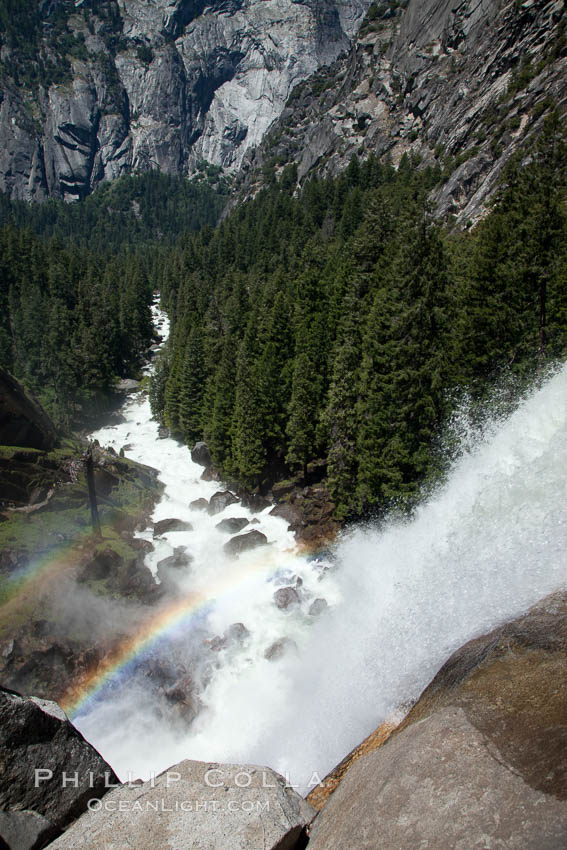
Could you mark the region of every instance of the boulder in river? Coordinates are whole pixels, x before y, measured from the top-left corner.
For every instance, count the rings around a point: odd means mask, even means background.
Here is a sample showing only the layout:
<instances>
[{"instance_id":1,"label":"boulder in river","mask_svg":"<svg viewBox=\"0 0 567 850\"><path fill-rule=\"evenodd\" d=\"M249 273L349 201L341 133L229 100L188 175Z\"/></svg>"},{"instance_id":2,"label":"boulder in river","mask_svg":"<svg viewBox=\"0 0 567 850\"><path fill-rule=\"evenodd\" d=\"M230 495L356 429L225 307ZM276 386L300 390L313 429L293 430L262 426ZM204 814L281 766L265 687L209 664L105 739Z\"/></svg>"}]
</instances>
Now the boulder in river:
<instances>
[{"instance_id":1,"label":"boulder in river","mask_svg":"<svg viewBox=\"0 0 567 850\"><path fill-rule=\"evenodd\" d=\"M209 502L208 511L209 515L214 515L223 511L227 507L232 504L238 503L240 499L229 491L217 491L211 498Z\"/></svg>"},{"instance_id":2,"label":"boulder in river","mask_svg":"<svg viewBox=\"0 0 567 850\"><path fill-rule=\"evenodd\" d=\"M166 439L170 437L170 432L168 428L164 425L159 425L158 430L158 439Z\"/></svg>"},{"instance_id":3,"label":"boulder in river","mask_svg":"<svg viewBox=\"0 0 567 850\"><path fill-rule=\"evenodd\" d=\"M223 532L231 534L236 534L249 524L248 518L243 517L239 518L233 517L222 519L217 525L216 523L216 528Z\"/></svg>"},{"instance_id":4,"label":"boulder in river","mask_svg":"<svg viewBox=\"0 0 567 850\"><path fill-rule=\"evenodd\" d=\"M298 650L296 642L292 639L286 636L273 642L264 652L264 656L267 660L276 661L291 652L297 654Z\"/></svg>"},{"instance_id":5,"label":"boulder in river","mask_svg":"<svg viewBox=\"0 0 567 850\"><path fill-rule=\"evenodd\" d=\"M266 536L263 533L256 530L252 530L248 532L232 538L223 547L226 552L231 555L237 555L243 552L262 546L267 545L268 541Z\"/></svg>"},{"instance_id":6,"label":"boulder in river","mask_svg":"<svg viewBox=\"0 0 567 850\"><path fill-rule=\"evenodd\" d=\"M199 498L192 501L189 505L190 509L195 510L203 510L203 511L208 509L208 500L204 498Z\"/></svg>"},{"instance_id":7,"label":"boulder in river","mask_svg":"<svg viewBox=\"0 0 567 850\"><path fill-rule=\"evenodd\" d=\"M309 608L308 614L311 616L318 616L325 611L328 607L327 601L323 598L317 598L312 603Z\"/></svg>"},{"instance_id":8,"label":"boulder in river","mask_svg":"<svg viewBox=\"0 0 567 850\"><path fill-rule=\"evenodd\" d=\"M559 850L567 846L567 593L551 595L520 618L464 645L446 662L405 719L382 746L354 762L316 819L309 843L309 850L350 847L390 850L395 847L467 848L498 847L520 850Z\"/></svg>"},{"instance_id":9,"label":"boulder in river","mask_svg":"<svg viewBox=\"0 0 567 850\"><path fill-rule=\"evenodd\" d=\"M187 568L193 560L193 556L186 551L184 547L175 547L172 555L160 560L157 565L157 569L163 568L168 569L174 569L178 570Z\"/></svg>"},{"instance_id":10,"label":"boulder in river","mask_svg":"<svg viewBox=\"0 0 567 850\"><path fill-rule=\"evenodd\" d=\"M86 810L88 801L98 799L106 793L110 784L119 782L110 767L69 721L63 711L56 703L32 697L28 699L0 687L0 741L2 768L0 791L0 846L18 850L33 850L54 838L73 820ZM65 785L63 771L71 779ZM80 841L77 846L85 847Z\"/></svg>"},{"instance_id":11,"label":"boulder in river","mask_svg":"<svg viewBox=\"0 0 567 850\"><path fill-rule=\"evenodd\" d=\"M167 518L154 523L153 534L154 538L170 532L192 531L192 526L190 522L175 518Z\"/></svg>"},{"instance_id":12,"label":"boulder in river","mask_svg":"<svg viewBox=\"0 0 567 850\"><path fill-rule=\"evenodd\" d=\"M201 441L196 443L191 451L191 458L194 463L206 467L211 466L212 462L211 456L207 444Z\"/></svg>"},{"instance_id":13,"label":"boulder in river","mask_svg":"<svg viewBox=\"0 0 567 850\"><path fill-rule=\"evenodd\" d=\"M221 479L221 474L215 465L211 465L206 467L201 475L201 480L209 482L212 481L219 482Z\"/></svg>"},{"instance_id":14,"label":"boulder in river","mask_svg":"<svg viewBox=\"0 0 567 850\"><path fill-rule=\"evenodd\" d=\"M273 595L274 601L277 607L283 610L285 610L300 603L300 597L295 587L287 586L278 589Z\"/></svg>"},{"instance_id":15,"label":"boulder in river","mask_svg":"<svg viewBox=\"0 0 567 850\"><path fill-rule=\"evenodd\" d=\"M185 760L142 785L130 786L124 785L110 792L99 809L90 811L80 817L65 834L50 846L50 850L93 850L105 847L132 847L138 850L192 850L250 850L255 847L270 850L293 850L306 844L305 831L315 812L287 783L285 779L270 769L256 766L220 764Z\"/></svg>"}]
</instances>

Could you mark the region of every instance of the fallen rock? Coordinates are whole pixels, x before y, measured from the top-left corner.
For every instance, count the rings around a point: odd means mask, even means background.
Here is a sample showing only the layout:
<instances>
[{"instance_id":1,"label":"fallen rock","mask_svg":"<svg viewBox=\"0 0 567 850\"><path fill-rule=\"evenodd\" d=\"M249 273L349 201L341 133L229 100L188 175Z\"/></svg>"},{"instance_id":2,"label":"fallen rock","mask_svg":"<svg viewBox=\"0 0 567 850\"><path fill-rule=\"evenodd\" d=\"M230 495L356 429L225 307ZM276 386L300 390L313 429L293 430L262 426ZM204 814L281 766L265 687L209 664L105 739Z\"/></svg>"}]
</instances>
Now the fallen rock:
<instances>
[{"instance_id":1,"label":"fallen rock","mask_svg":"<svg viewBox=\"0 0 567 850\"><path fill-rule=\"evenodd\" d=\"M134 847L138 850L221 850L250 850L255 847L270 850L299 850L299 843L315 811L292 789L286 786L286 781L272 770L256 766L218 764L186 760L140 786L121 786L108 794L99 810L86 812L60 839L50 845L51 850L100 850L104 847Z\"/></svg>"},{"instance_id":2,"label":"fallen rock","mask_svg":"<svg viewBox=\"0 0 567 850\"><path fill-rule=\"evenodd\" d=\"M174 532L191 531L193 527L191 523L186 521L174 518L167 518L154 523L153 534L154 538L170 532Z\"/></svg>"},{"instance_id":3,"label":"fallen rock","mask_svg":"<svg viewBox=\"0 0 567 850\"><path fill-rule=\"evenodd\" d=\"M290 586L286 586L278 589L273 595L274 601L277 607L283 610L286 610L291 607L300 603L300 597L296 589Z\"/></svg>"},{"instance_id":4,"label":"fallen rock","mask_svg":"<svg viewBox=\"0 0 567 850\"><path fill-rule=\"evenodd\" d=\"M191 458L194 463L206 467L210 467L212 463L211 456L207 444L204 442L197 442L191 451Z\"/></svg>"},{"instance_id":5,"label":"fallen rock","mask_svg":"<svg viewBox=\"0 0 567 850\"><path fill-rule=\"evenodd\" d=\"M219 470L213 465L205 468L201 476L201 480L209 482L209 481L213 481L217 482L221 480L221 475Z\"/></svg>"},{"instance_id":6,"label":"fallen rock","mask_svg":"<svg viewBox=\"0 0 567 850\"><path fill-rule=\"evenodd\" d=\"M0 846L21 850L31 850L54 838L73 820L86 810L88 801L102 797L107 791L109 785L118 781L112 769L72 725L61 708L55 703L33 697L26 698L0 687L0 747L2 766L2 781L0 789ZM77 777L77 788L72 781L63 786L63 771L69 777Z\"/></svg>"},{"instance_id":7,"label":"fallen rock","mask_svg":"<svg viewBox=\"0 0 567 850\"><path fill-rule=\"evenodd\" d=\"M243 518L226 518L217 523L216 528L223 532L232 534L236 534L249 524L248 518L241 517Z\"/></svg>"},{"instance_id":8,"label":"fallen rock","mask_svg":"<svg viewBox=\"0 0 567 850\"><path fill-rule=\"evenodd\" d=\"M328 604L326 600L322 598L316 598L313 602L309 608L308 614L311 616L318 616L322 613L328 608Z\"/></svg>"},{"instance_id":9,"label":"fallen rock","mask_svg":"<svg viewBox=\"0 0 567 850\"><path fill-rule=\"evenodd\" d=\"M193 501L188 505L193 510L208 510L208 500L204 498L199 498Z\"/></svg>"},{"instance_id":10,"label":"fallen rock","mask_svg":"<svg viewBox=\"0 0 567 850\"><path fill-rule=\"evenodd\" d=\"M256 530L253 530L230 539L223 547L226 552L231 555L237 555L243 552L262 546L267 545L268 541L266 536L263 533Z\"/></svg>"},{"instance_id":11,"label":"fallen rock","mask_svg":"<svg viewBox=\"0 0 567 850\"><path fill-rule=\"evenodd\" d=\"M239 498L229 491L217 491L210 499L208 507L208 512L210 515L214 515L223 511L227 507L240 501Z\"/></svg>"},{"instance_id":12,"label":"fallen rock","mask_svg":"<svg viewBox=\"0 0 567 850\"><path fill-rule=\"evenodd\" d=\"M533 608L527 615L463 646L445 664L402 723L383 746L354 763L315 822L309 845L310 850L329 850L346 847L368 848L419 847L499 847L517 850L561 850L567 843L567 594L555 594Z\"/></svg>"},{"instance_id":13,"label":"fallen rock","mask_svg":"<svg viewBox=\"0 0 567 850\"><path fill-rule=\"evenodd\" d=\"M271 644L264 652L264 657L269 660L273 661L277 660L291 652L298 653L298 648L296 642L292 639L288 637L282 637Z\"/></svg>"}]
</instances>

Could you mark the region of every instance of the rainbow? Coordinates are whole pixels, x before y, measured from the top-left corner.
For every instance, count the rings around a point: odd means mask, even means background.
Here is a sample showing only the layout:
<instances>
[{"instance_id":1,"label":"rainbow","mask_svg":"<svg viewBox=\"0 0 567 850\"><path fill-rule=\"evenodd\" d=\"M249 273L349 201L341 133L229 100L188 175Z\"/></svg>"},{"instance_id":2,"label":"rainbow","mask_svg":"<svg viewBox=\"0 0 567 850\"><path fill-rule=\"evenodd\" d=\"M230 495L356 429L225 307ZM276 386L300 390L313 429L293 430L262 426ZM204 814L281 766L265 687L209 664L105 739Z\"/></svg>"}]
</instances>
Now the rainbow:
<instances>
[{"instance_id":1,"label":"rainbow","mask_svg":"<svg viewBox=\"0 0 567 850\"><path fill-rule=\"evenodd\" d=\"M78 682L71 686L59 703L72 720L88 710L106 687L113 685L139 663L140 659L175 629L185 627L210 604L240 588L247 581L251 581L260 574L272 572L281 564L282 558L298 557L297 550L283 552L274 552L268 557L263 553L254 553L254 557L249 557L243 562L235 562L228 565L229 572L207 587L206 591L194 591L162 608L152 617L144 622L135 634L125 639Z\"/></svg>"}]
</instances>

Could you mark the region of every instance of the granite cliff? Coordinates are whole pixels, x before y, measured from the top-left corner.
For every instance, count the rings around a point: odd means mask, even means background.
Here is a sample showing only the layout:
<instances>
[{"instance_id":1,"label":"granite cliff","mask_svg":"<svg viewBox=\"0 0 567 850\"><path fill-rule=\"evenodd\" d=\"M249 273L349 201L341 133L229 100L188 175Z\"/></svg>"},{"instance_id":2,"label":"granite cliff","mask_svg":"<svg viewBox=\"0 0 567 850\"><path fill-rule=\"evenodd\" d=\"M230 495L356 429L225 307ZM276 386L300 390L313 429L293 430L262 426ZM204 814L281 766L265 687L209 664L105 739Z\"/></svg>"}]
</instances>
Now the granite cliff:
<instances>
[{"instance_id":1,"label":"granite cliff","mask_svg":"<svg viewBox=\"0 0 567 850\"><path fill-rule=\"evenodd\" d=\"M207 5L199 0L106 0L35 2L0 22L0 188L14 198L37 199L52 197L71 200L83 197L101 182L128 172L157 168L168 173L191 173L202 160L230 170L238 167L246 150L260 141L267 128L280 113L293 86L346 50L369 4L367 0L310 0L302 3L279 0L215 0Z\"/></svg>"},{"instance_id":2,"label":"granite cliff","mask_svg":"<svg viewBox=\"0 0 567 850\"><path fill-rule=\"evenodd\" d=\"M562 0L460 0L455 4L442 0L410 0L409 4L391 0L372 4L350 51L296 87L281 115L258 148L245 156L240 197L254 194L272 169L277 175L288 163L296 163L299 183L312 173L336 175L345 169L353 155L389 155L396 166L405 153L419 155L425 164L438 164L444 180L434 199L440 215L457 215L461 224L478 219L497 184L503 168L511 155L540 130L552 104L563 114L567 109L565 78L567 71L566 11Z\"/></svg>"}]
</instances>

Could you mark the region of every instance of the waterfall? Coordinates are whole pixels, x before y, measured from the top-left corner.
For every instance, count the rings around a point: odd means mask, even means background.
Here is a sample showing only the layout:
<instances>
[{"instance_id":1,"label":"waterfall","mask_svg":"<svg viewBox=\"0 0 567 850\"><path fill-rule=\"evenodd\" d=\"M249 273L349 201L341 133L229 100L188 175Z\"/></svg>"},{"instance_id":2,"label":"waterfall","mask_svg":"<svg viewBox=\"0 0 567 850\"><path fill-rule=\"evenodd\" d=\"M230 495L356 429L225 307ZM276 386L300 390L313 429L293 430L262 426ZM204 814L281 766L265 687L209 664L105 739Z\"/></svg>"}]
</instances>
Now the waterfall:
<instances>
[{"instance_id":1,"label":"waterfall","mask_svg":"<svg viewBox=\"0 0 567 850\"><path fill-rule=\"evenodd\" d=\"M223 575L228 591L210 598L176 633L164 636L163 657L182 657L198 687L199 710L190 725L180 716L169 717L147 687L143 657L135 674L114 684L75 723L121 775L149 776L185 758L266 764L287 776L305 792L314 774L322 777L374 728L416 699L451 652L470 639L513 617L567 581L567 366L529 396L507 420L496 422L458 459L444 484L407 520L357 527L342 535L329 558L299 555L284 522L262 512L255 527L266 534L272 545L233 562L222 554L223 535L214 525L224 516L253 516L236 503L215 517L189 509L189 502L201 495L208 499L219 485L199 480L201 469L191 462L187 449L168 439L160 441L145 398L132 399L124 408L125 423L94 435L104 444L130 443L129 456L158 468L167 488L154 519L173 516L191 520L194 530L163 537L147 562L152 567L177 546L185 546L195 560L176 592L207 591ZM211 650L210 635L222 635L233 622L245 625L245 636ZM283 611L274 604L273 594L280 585L296 587L298 603ZM289 638L278 657L266 658L266 650L281 638ZM314 617L311 606L316 598L325 599L329 606Z\"/></svg>"}]
</instances>

